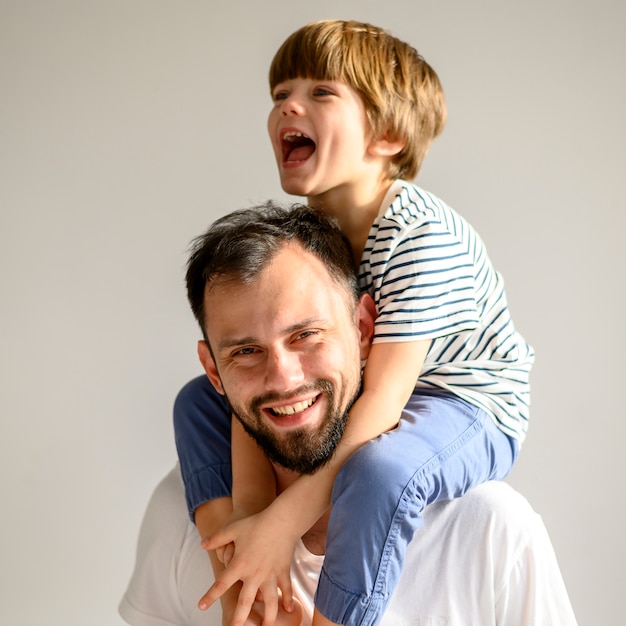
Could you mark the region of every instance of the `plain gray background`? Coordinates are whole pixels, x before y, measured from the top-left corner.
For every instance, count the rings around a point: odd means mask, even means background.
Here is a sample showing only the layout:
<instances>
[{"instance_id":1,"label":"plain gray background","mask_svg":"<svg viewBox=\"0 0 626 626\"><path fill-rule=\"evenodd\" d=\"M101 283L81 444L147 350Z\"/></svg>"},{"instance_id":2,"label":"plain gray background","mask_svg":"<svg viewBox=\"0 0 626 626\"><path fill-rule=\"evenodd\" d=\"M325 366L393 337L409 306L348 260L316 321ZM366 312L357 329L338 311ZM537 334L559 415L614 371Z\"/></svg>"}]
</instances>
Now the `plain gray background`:
<instances>
[{"instance_id":1,"label":"plain gray background","mask_svg":"<svg viewBox=\"0 0 626 626\"><path fill-rule=\"evenodd\" d=\"M0 535L0 623L10 626L120 626L115 608L131 574L139 524L152 489L176 461L170 414L179 386L200 372L194 348L199 335L185 299L183 276L188 242L221 214L281 194L264 123L270 106L266 77L272 54L289 33L312 19L339 17L371 21L416 46L441 75L449 106L449 124L433 148L417 181L464 214L480 232L505 279L516 324L536 349L531 432L511 481L544 516L581 626L622 623L625 605L621 579L624 559L624 409L619 399L624 359L624 227L622 187L626 139L625 5L617 0L428 2L418 0L282 2L127 0L0 0L0 282L1 312L0 379L2 531Z\"/></svg>"}]
</instances>

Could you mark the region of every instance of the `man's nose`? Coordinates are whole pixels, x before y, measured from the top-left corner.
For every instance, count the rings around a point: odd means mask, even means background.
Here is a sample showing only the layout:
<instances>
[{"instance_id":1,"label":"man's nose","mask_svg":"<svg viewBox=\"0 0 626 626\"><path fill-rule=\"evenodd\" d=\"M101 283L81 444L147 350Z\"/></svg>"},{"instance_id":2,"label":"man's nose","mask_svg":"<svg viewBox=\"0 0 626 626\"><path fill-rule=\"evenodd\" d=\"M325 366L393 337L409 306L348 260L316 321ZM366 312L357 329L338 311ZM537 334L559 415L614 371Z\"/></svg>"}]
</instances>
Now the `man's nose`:
<instances>
[{"instance_id":1,"label":"man's nose","mask_svg":"<svg viewBox=\"0 0 626 626\"><path fill-rule=\"evenodd\" d=\"M268 390L280 392L284 392L292 389L297 386L302 384L305 378L302 364L299 353L287 350L276 350L271 353L267 359L266 384Z\"/></svg>"}]
</instances>

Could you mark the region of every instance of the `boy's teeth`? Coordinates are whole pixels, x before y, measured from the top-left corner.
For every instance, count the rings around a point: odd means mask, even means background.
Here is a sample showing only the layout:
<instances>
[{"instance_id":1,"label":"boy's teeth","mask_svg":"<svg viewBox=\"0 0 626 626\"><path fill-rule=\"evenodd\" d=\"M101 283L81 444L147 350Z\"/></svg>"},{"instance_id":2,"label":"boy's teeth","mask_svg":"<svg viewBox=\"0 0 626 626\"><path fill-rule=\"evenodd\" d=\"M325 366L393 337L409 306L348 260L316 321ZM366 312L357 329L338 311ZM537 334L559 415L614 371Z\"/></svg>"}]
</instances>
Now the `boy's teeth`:
<instances>
[{"instance_id":1,"label":"boy's teeth","mask_svg":"<svg viewBox=\"0 0 626 626\"><path fill-rule=\"evenodd\" d=\"M295 138L305 137L307 136L302 133L297 131L292 131L285 134L284 137L285 140L290 141L294 139Z\"/></svg>"},{"instance_id":2,"label":"boy's teeth","mask_svg":"<svg viewBox=\"0 0 626 626\"><path fill-rule=\"evenodd\" d=\"M273 412L279 415L293 415L297 413L301 412L308 408L313 404L314 400L312 397L311 399L294 404L280 407L274 407Z\"/></svg>"}]
</instances>

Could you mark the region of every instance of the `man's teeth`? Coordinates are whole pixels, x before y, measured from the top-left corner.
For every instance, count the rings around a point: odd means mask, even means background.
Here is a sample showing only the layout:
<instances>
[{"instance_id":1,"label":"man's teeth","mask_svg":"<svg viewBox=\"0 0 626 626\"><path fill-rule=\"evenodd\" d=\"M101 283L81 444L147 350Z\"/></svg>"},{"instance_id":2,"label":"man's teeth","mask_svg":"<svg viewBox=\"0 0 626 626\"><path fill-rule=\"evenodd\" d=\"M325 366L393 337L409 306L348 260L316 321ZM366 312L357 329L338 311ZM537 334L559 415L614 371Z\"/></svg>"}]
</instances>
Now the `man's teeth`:
<instances>
[{"instance_id":1,"label":"man's teeth","mask_svg":"<svg viewBox=\"0 0 626 626\"><path fill-rule=\"evenodd\" d=\"M311 406L314 402L314 398L305 401L299 402L295 404L278 407L273 407L272 411L278 415L293 415L301 412L305 410Z\"/></svg>"}]
</instances>

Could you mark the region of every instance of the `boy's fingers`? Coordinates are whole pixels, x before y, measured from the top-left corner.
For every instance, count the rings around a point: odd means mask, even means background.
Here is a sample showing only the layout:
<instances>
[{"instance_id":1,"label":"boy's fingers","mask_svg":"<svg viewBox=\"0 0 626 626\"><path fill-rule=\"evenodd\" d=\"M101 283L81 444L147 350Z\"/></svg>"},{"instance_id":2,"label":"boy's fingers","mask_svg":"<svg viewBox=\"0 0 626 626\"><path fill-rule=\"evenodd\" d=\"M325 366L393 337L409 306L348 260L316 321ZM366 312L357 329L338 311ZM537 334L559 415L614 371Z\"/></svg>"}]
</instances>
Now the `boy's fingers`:
<instances>
[{"instance_id":1,"label":"boy's fingers","mask_svg":"<svg viewBox=\"0 0 626 626\"><path fill-rule=\"evenodd\" d=\"M235 545L231 542L222 548L222 557L221 561L227 567L234 556L235 550Z\"/></svg>"},{"instance_id":2,"label":"boy's fingers","mask_svg":"<svg viewBox=\"0 0 626 626\"><path fill-rule=\"evenodd\" d=\"M206 610L230 589L231 586L238 582L237 578L228 573L228 570L224 570L209 589L206 594L202 597L198 603L199 610Z\"/></svg>"},{"instance_id":3,"label":"boy's fingers","mask_svg":"<svg viewBox=\"0 0 626 626\"><path fill-rule=\"evenodd\" d=\"M285 611L289 612L289 613L293 611L293 592L290 575L280 578L278 582L278 586L280 589L282 597L282 605Z\"/></svg>"},{"instance_id":4,"label":"boy's fingers","mask_svg":"<svg viewBox=\"0 0 626 626\"><path fill-rule=\"evenodd\" d=\"M258 584L244 583L240 591L236 607L233 616L231 626L243 626L248 618L256 598L258 586Z\"/></svg>"},{"instance_id":5,"label":"boy's fingers","mask_svg":"<svg viewBox=\"0 0 626 626\"><path fill-rule=\"evenodd\" d=\"M206 550L216 550L227 545L233 541L232 530L229 526L225 526L212 534L202 539L201 546Z\"/></svg>"},{"instance_id":6,"label":"boy's fingers","mask_svg":"<svg viewBox=\"0 0 626 626\"><path fill-rule=\"evenodd\" d=\"M275 621L278 613L278 596L277 589L275 584L268 583L268 584L263 585L262 592L264 607L264 614L262 626L274 626Z\"/></svg>"}]
</instances>

